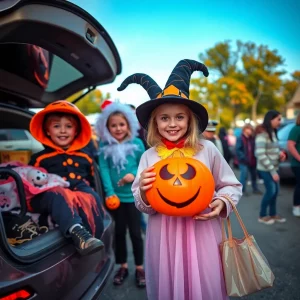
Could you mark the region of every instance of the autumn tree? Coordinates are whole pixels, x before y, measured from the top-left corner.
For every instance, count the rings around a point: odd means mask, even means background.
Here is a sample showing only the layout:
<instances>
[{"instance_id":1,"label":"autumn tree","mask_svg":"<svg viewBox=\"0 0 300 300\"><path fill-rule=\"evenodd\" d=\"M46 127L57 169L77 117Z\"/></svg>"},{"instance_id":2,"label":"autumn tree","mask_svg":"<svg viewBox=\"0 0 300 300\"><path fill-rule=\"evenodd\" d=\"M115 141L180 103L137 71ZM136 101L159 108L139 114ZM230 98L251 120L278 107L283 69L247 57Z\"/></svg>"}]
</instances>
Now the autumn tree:
<instances>
[{"instance_id":1,"label":"autumn tree","mask_svg":"<svg viewBox=\"0 0 300 300\"><path fill-rule=\"evenodd\" d=\"M233 50L233 48L230 41L224 41L207 50L199 55L202 62L209 68L210 74L209 80L193 79L191 93L196 101L204 102L208 108L210 116L216 115L216 112L221 112L220 117L224 124L229 124L231 120L235 120L237 116L249 117L251 115L252 120L256 121L257 117L257 113L263 113L269 108L280 109L286 100L282 91L283 87L283 82L282 75L286 73L283 68L284 60L275 50L270 50L266 45L257 45L251 42L244 43L237 41ZM203 91L201 95L197 95L199 90Z\"/></svg>"},{"instance_id":2,"label":"autumn tree","mask_svg":"<svg viewBox=\"0 0 300 300\"><path fill-rule=\"evenodd\" d=\"M282 76L286 72L282 67L284 63L284 59L277 53L277 50L269 50L268 47L263 45L257 46L253 43L249 42L241 45L241 59L243 67L238 74L239 79L244 82L249 92L252 96L254 101L251 107L251 117L254 122L257 118L257 112L263 113L267 110L272 109L280 109L284 103L284 99L280 92L283 83Z\"/></svg>"},{"instance_id":3,"label":"autumn tree","mask_svg":"<svg viewBox=\"0 0 300 300\"><path fill-rule=\"evenodd\" d=\"M100 112L101 110L100 106L103 101L110 98L110 94L108 93L104 96L102 93L99 89L95 89L90 92L81 98L79 101L75 103L77 107L81 110L82 113L86 115L94 113ZM77 93L66 99L71 102L72 102L76 99L81 96L85 93L85 91L81 91Z\"/></svg>"},{"instance_id":4,"label":"autumn tree","mask_svg":"<svg viewBox=\"0 0 300 300\"><path fill-rule=\"evenodd\" d=\"M286 104L291 100L296 90L300 84L300 71L296 71L291 74L291 79L289 80L285 80L283 84L282 90L282 94L284 98Z\"/></svg>"}]
</instances>

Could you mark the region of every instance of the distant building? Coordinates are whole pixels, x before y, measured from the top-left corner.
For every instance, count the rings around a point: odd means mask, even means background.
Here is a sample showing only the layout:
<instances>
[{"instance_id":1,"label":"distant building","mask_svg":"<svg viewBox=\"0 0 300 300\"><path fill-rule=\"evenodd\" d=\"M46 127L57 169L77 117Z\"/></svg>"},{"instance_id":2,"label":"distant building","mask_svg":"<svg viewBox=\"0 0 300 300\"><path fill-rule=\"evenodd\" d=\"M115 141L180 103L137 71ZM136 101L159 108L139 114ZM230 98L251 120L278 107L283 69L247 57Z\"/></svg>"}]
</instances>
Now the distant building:
<instances>
[{"instance_id":1,"label":"distant building","mask_svg":"<svg viewBox=\"0 0 300 300\"><path fill-rule=\"evenodd\" d=\"M291 100L287 103L286 110L286 118L289 119L294 118L300 110L300 85L299 85Z\"/></svg>"}]
</instances>

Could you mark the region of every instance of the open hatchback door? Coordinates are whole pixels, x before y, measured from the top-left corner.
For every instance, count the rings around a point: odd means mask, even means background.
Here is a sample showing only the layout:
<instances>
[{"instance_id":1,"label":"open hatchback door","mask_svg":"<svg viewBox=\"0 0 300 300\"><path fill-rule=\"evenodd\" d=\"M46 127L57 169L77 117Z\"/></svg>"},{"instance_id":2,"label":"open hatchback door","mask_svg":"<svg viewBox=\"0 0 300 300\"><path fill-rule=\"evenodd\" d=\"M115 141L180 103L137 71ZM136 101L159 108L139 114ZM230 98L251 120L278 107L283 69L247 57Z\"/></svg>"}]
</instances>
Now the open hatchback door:
<instances>
[{"instance_id":1,"label":"open hatchback door","mask_svg":"<svg viewBox=\"0 0 300 300\"><path fill-rule=\"evenodd\" d=\"M2 133L0 142L9 143L5 140L10 132L16 133L13 144L23 151L27 147L20 137L18 130L25 136L24 131L28 132L29 126L33 113L28 110L32 108L42 108L53 101L66 98L82 90L89 91L100 85L112 82L121 71L121 61L116 47L105 29L89 14L79 7L67 1L57 0L0 0L0 129ZM11 217L10 211L4 211L8 200L0 190L0 299L98 299L106 281L114 266L113 243L114 225L110 215L106 211L104 222L104 232L101 239L106 247L99 252L81 258L71 243L55 228L32 239L18 244L13 244L8 241L7 228L18 228L22 237L26 226L9 227L5 221L6 213ZM17 214L18 220L26 214L24 187L17 173L3 164L0 168L0 181L12 177L15 181L21 206ZM95 191L104 199L98 166L94 161L95 177Z\"/></svg>"},{"instance_id":2,"label":"open hatchback door","mask_svg":"<svg viewBox=\"0 0 300 300\"><path fill-rule=\"evenodd\" d=\"M57 0L43 0L37 1L33 0L15 1L4 0L0 7L0 91L11 96L15 95L16 99L11 97L11 101L15 100L20 102L20 106L42 107L56 100L65 98L83 89L90 89L103 84L112 82L121 71L121 61L117 50L112 40L104 28L89 14L77 6L67 1ZM6 2L6 9L3 7Z\"/></svg>"}]
</instances>

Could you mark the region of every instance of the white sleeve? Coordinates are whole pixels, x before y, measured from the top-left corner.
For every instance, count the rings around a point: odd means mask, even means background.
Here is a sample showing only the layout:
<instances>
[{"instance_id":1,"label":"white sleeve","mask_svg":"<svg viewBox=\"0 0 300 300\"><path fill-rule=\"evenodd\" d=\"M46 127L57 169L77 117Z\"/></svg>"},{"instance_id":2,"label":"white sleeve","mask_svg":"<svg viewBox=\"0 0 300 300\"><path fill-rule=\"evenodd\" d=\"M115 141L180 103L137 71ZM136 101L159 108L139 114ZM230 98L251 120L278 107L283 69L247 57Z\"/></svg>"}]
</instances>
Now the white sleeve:
<instances>
[{"instance_id":1,"label":"white sleeve","mask_svg":"<svg viewBox=\"0 0 300 300\"><path fill-rule=\"evenodd\" d=\"M237 179L233 171L219 151L217 151L215 146L211 145L209 153L209 157L210 161L211 169L215 182L215 193L212 201L217 200L215 199L220 199L225 202L226 206L226 211L223 211L220 215L220 217L225 218L232 212L232 208L229 202L225 197L228 197L237 205L242 195L242 185Z\"/></svg>"},{"instance_id":2,"label":"white sleeve","mask_svg":"<svg viewBox=\"0 0 300 300\"><path fill-rule=\"evenodd\" d=\"M155 214L156 212L150 205L146 205L144 201L142 199L140 192L139 184L140 176L141 172L148 167L149 167L147 159L147 152L148 151L144 152L139 163L139 165L135 179L132 185L132 192L135 200L135 204L138 210L139 210L144 213L149 214Z\"/></svg>"}]
</instances>

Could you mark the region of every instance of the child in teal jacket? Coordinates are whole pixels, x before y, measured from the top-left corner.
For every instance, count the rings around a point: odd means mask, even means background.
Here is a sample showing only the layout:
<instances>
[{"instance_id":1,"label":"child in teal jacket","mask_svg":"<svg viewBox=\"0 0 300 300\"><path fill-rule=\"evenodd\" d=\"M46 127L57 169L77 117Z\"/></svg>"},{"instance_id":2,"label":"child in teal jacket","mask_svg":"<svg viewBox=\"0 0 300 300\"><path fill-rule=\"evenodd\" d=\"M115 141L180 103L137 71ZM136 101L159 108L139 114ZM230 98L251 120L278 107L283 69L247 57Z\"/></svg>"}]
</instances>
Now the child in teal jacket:
<instances>
[{"instance_id":1,"label":"child in teal jacket","mask_svg":"<svg viewBox=\"0 0 300 300\"><path fill-rule=\"evenodd\" d=\"M106 197L117 196L120 200L120 206L116 209L110 211L115 221L115 249L116 263L121 265L114 277L114 285L121 285L128 274L126 236L127 226L129 229L130 237L132 242L136 268L136 283L138 287L145 287L145 276L143 268L143 242L140 223L141 217L141 213L136 209L131 187L133 181L134 181L141 156L145 150L143 143L137 136L139 125L136 117L133 111L126 105L118 103L112 103L105 107L98 119L96 123L96 129L100 139L100 153L99 158L100 172L102 179Z\"/></svg>"}]
</instances>

